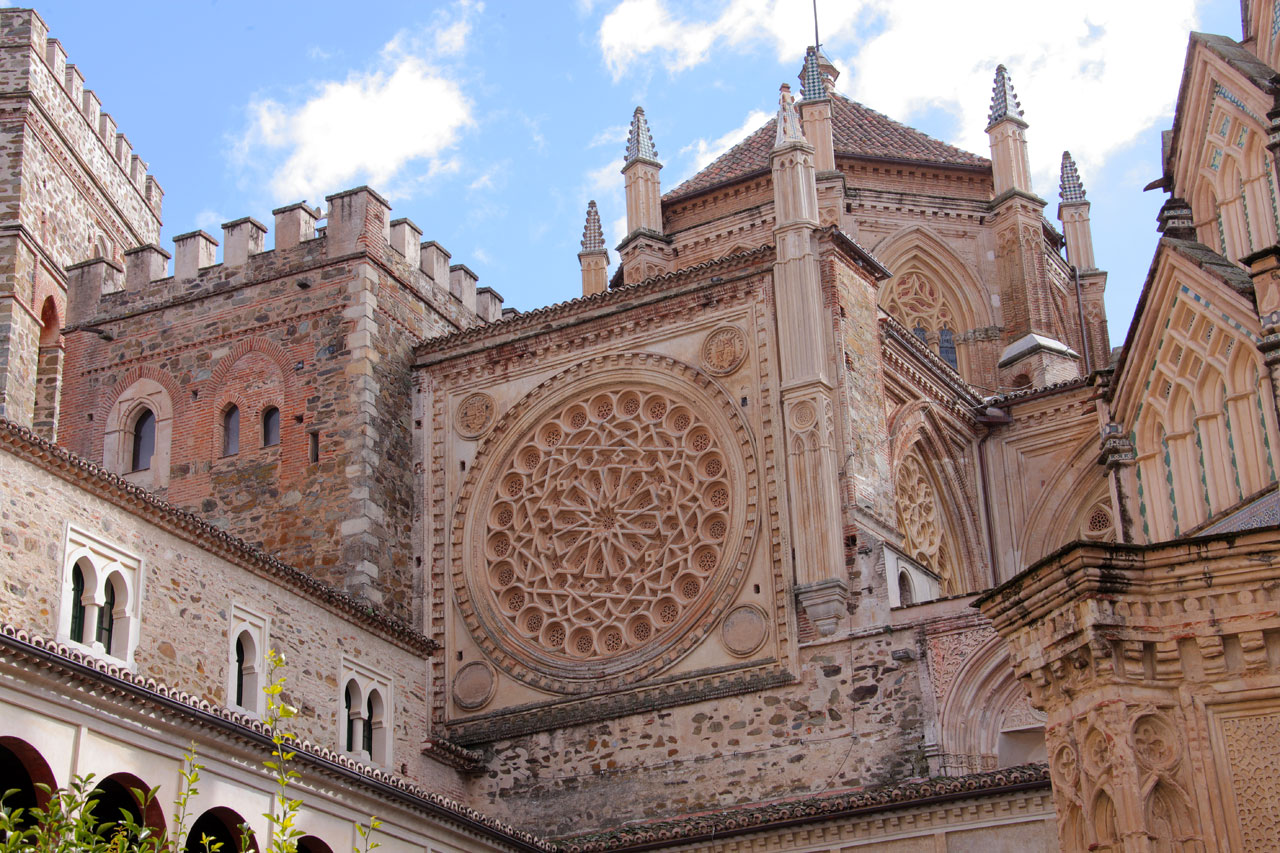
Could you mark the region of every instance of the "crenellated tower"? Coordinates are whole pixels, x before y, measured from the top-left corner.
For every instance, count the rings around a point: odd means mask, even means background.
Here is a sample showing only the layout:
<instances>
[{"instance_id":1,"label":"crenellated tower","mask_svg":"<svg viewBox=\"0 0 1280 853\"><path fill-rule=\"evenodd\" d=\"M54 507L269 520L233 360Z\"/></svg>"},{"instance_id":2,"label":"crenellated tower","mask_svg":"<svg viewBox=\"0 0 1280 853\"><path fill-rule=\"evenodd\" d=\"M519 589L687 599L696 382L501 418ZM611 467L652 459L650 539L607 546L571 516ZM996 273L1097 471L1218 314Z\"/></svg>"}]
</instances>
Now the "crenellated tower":
<instances>
[{"instance_id":1,"label":"crenellated tower","mask_svg":"<svg viewBox=\"0 0 1280 853\"><path fill-rule=\"evenodd\" d=\"M98 257L119 268L124 249L158 240L163 191L94 92L85 87L85 79L34 9L0 9L0 57L6 70L0 88L0 107L10 119L0 133L8 167L0 184L0 194L10 201L0 215L0 415L54 440L58 432L58 403L62 389L63 337L69 301L79 297L68 290L71 267Z\"/></svg>"},{"instance_id":2,"label":"crenellated tower","mask_svg":"<svg viewBox=\"0 0 1280 853\"><path fill-rule=\"evenodd\" d=\"M998 65L995 75L987 132L990 139L994 194L990 207L996 246L997 274L1003 318L1003 341L1005 346L998 363L1000 386L1007 388L1048 385L1080 374L1080 356L1063 341L1067 330L1061 325L1061 304L1055 305L1045 244L1044 219L1045 201L1033 193L1025 131L1029 128L1006 66Z\"/></svg>"},{"instance_id":3,"label":"crenellated tower","mask_svg":"<svg viewBox=\"0 0 1280 853\"><path fill-rule=\"evenodd\" d=\"M631 122L622 172L624 176L628 235L617 248L620 253L624 283L632 284L666 271L672 256L670 237L664 236L659 175L662 166L642 107L636 107Z\"/></svg>"}]
</instances>

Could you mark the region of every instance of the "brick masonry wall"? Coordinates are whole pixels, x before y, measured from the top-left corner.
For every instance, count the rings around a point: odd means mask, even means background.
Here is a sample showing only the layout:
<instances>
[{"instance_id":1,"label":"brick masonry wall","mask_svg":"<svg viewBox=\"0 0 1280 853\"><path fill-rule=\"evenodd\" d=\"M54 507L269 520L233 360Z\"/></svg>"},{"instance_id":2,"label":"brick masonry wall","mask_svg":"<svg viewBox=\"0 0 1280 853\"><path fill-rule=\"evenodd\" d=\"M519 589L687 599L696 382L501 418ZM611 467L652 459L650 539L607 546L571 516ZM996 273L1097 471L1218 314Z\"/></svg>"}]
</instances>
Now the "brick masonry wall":
<instances>
[{"instance_id":1,"label":"brick masonry wall","mask_svg":"<svg viewBox=\"0 0 1280 853\"><path fill-rule=\"evenodd\" d=\"M159 490L166 499L202 515L321 578L368 592L404 619L413 614L411 404L409 358L416 342L465 322L460 305L450 320L417 289L389 273L397 257L387 246L330 259L325 239L314 239L289 250L260 253L241 266L207 268L193 281L162 280L139 292L124 291L104 296L87 325L112 329L111 341L92 331L72 329L68 335L61 441L76 452L101 463L112 407L123 392L141 377L159 382L170 395L174 421L169 484ZM239 453L223 456L223 416L230 404L240 408ZM278 446L263 446L262 413L270 405L281 409L281 440ZM309 461L312 432L318 434L319 461ZM407 268L397 273L413 282Z\"/></svg>"}]
</instances>

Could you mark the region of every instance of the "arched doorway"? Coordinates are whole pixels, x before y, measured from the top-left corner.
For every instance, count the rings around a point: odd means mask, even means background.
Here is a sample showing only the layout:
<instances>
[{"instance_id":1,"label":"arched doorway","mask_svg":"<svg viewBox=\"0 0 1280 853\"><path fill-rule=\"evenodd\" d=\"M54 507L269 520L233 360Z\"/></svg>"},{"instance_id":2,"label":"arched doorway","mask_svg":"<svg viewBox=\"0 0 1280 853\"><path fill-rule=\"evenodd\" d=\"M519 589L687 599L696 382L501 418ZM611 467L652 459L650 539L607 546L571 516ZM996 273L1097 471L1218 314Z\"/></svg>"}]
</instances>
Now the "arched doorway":
<instances>
[{"instance_id":1,"label":"arched doorway","mask_svg":"<svg viewBox=\"0 0 1280 853\"><path fill-rule=\"evenodd\" d=\"M157 835L161 835L166 831L162 809L151 794L150 786L134 775L127 773L116 773L102 779L89 795L93 803L92 812L96 834L105 839L111 839L131 822L136 826L149 828Z\"/></svg>"},{"instance_id":2,"label":"arched doorway","mask_svg":"<svg viewBox=\"0 0 1280 853\"><path fill-rule=\"evenodd\" d=\"M245 820L234 810L224 807L215 807L203 813L191 826L184 848L185 853L205 853L206 849L214 849L216 845L221 845L218 849L225 851L238 851L244 849L257 853L258 849L255 839ZM242 836L246 843L241 845Z\"/></svg>"},{"instance_id":3,"label":"arched doorway","mask_svg":"<svg viewBox=\"0 0 1280 853\"><path fill-rule=\"evenodd\" d=\"M19 820L20 828L25 828L29 823L29 816L32 809L44 806L48 801L50 791L57 786L51 770L39 752L29 744L17 737L0 737L0 792L13 791L4 801L5 808L23 810L23 818Z\"/></svg>"}]
</instances>

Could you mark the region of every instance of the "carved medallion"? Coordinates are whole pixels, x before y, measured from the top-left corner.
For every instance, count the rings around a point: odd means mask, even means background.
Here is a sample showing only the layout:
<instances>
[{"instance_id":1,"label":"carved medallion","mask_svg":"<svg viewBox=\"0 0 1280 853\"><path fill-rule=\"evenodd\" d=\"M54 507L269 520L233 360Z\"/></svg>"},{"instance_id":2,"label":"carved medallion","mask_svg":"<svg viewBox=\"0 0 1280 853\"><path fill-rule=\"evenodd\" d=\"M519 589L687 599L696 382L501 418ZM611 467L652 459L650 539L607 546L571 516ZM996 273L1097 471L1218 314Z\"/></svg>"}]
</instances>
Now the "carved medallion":
<instances>
[{"instance_id":1,"label":"carved medallion","mask_svg":"<svg viewBox=\"0 0 1280 853\"><path fill-rule=\"evenodd\" d=\"M790 420L793 430L804 431L810 429L817 421L817 410L813 402L808 400L803 400L793 405L790 412Z\"/></svg>"},{"instance_id":2,"label":"carved medallion","mask_svg":"<svg viewBox=\"0 0 1280 853\"><path fill-rule=\"evenodd\" d=\"M495 406L493 399L490 395L481 392L477 392L469 395L461 401L457 409L455 419L455 428L459 435L468 439L477 438L485 432L493 421Z\"/></svg>"},{"instance_id":3,"label":"carved medallion","mask_svg":"<svg viewBox=\"0 0 1280 853\"><path fill-rule=\"evenodd\" d=\"M462 666L456 674L453 681L452 696L455 703L464 710L475 710L484 706L492 697L496 682L494 670L489 664L481 661L472 661Z\"/></svg>"},{"instance_id":4,"label":"carved medallion","mask_svg":"<svg viewBox=\"0 0 1280 853\"><path fill-rule=\"evenodd\" d=\"M745 359L747 344L745 332L735 326L723 326L711 332L704 341L702 352L703 364L707 371L716 375L727 375L737 370Z\"/></svg>"},{"instance_id":5,"label":"carved medallion","mask_svg":"<svg viewBox=\"0 0 1280 853\"><path fill-rule=\"evenodd\" d=\"M1054 759L1051 763L1051 771L1054 785L1061 790L1068 792L1074 791L1078 780L1078 759L1074 748L1069 744L1064 744L1056 751Z\"/></svg>"},{"instance_id":6,"label":"carved medallion","mask_svg":"<svg viewBox=\"0 0 1280 853\"><path fill-rule=\"evenodd\" d=\"M633 357L673 371L604 370L583 382L565 378L545 384L503 419L498 444L476 461L469 504L460 507L465 528L453 579L461 608L491 658L520 679L567 692L599 686L600 677L625 673L628 681L669 663L708 631L741 578L745 563L745 540L755 522L754 462L733 405L726 399L709 399L710 382L692 383L697 374L664 358Z\"/></svg>"},{"instance_id":7,"label":"carved medallion","mask_svg":"<svg viewBox=\"0 0 1280 853\"><path fill-rule=\"evenodd\" d=\"M1152 714L1145 714L1134 723L1133 734L1135 754L1139 762L1147 768L1166 770L1172 768L1181 759L1182 745L1181 737L1175 729L1163 716Z\"/></svg>"},{"instance_id":8,"label":"carved medallion","mask_svg":"<svg viewBox=\"0 0 1280 853\"><path fill-rule=\"evenodd\" d=\"M733 654L739 656L748 656L760 648L767 636L767 618L760 608L749 604L739 606L730 611L721 628L722 639L726 648Z\"/></svg>"}]
</instances>

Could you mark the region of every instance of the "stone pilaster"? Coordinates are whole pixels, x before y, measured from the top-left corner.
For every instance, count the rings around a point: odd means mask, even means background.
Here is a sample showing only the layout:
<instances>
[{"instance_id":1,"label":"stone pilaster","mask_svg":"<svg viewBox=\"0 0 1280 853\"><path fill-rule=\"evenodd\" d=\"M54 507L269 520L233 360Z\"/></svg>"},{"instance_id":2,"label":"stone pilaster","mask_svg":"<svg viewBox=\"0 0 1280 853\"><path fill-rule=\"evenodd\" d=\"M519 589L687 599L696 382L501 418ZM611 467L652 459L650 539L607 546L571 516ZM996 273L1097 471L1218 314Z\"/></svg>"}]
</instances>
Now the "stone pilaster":
<instances>
[{"instance_id":1,"label":"stone pilaster","mask_svg":"<svg viewBox=\"0 0 1280 853\"><path fill-rule=\"evenodd\" d=\"M818 205L813 146L803 138L789 86L782 86L777 138L772 157L777 253L774 277L788 464L788 491L798 602L821 633L833 633L845 613L848 596L841 539L842 519L838 490L838 469L834 441L835 391L831 379L831 321L824 304L817 246Z\"/></svg>"}]
</instances>

